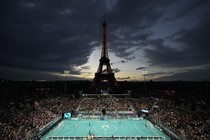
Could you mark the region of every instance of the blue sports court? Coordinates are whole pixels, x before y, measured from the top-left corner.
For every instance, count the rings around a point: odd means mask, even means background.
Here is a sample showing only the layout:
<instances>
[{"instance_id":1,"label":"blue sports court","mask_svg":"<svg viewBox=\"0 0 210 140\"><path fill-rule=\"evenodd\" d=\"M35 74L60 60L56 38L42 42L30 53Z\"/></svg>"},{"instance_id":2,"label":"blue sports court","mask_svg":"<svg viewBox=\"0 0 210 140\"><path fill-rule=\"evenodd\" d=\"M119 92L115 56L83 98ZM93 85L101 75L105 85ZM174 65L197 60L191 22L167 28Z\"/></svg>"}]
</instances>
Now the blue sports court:
<instances>
[{"instance_id":1,"label":"blue sports court","mask_svg":"<svg viewBox=\"0 0 210 140\"><path fill-rule=\"evenodd\" d=\"M93 135L94 139L114 139L131 139L152 140L167 140L171 139L167 136L159 129L151 123L146 119L132 118L134 119L113 120L70 120L72 119L67 120L67 119L63 120L57 125L51 129L48 133L41 138L41 140L59 140L84 139L88 139L88 135Z\"/></svg>"}]
</instances>

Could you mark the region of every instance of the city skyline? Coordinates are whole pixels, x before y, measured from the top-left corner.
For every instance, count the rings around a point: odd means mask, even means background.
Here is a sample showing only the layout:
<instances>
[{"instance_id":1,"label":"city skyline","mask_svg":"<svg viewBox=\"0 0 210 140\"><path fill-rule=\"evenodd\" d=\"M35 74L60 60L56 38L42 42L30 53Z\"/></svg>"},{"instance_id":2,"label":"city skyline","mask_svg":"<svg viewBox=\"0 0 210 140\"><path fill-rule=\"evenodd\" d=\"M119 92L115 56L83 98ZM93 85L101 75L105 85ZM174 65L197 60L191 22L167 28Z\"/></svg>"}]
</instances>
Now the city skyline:
<instances>
[{"instance_id":1,"label":"city skyline","mask_svg":"<svg viewBox=\"0 0 210 140\"><path fill-rule=\"evenodd\" d=\"M22 0L18 1L10 0L9 1L3 0L1 6L1 18L2 16L1 29L0 66L0 79L21 80L65 80L64 70L69 70L68 80L92 80L96 71L97 71L101 55L102 35L102 23L105 17L107 24L107 43L108 51L111 67L118 81L142 81L146 77L147 80L168 81L186 80L193 81L197 81L210 79L210 44L209 40L210 32L210 1L206 0L201 1L197 0L175 1L171 0L167 1L158 1L154 0L148 1L135 0L131 1L125 0L102 1L98 0L91 0L85 3L79 0L71 1L48 0L42 1Z\"/></svg>"}]
</instances>

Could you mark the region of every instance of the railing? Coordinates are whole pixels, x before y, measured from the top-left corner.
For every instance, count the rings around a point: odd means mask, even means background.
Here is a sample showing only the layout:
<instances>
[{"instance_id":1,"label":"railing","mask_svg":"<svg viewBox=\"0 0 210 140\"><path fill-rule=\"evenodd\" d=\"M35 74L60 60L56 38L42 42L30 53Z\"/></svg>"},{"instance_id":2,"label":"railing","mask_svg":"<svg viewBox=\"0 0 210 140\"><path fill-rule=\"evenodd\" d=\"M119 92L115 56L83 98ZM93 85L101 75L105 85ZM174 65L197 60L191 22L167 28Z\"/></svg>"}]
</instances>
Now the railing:
<instances>
[{"instance_id":1,"label":"railing","mask_svg":"<svg viewBox=\"0 0 210 140\"><path fill-rule=\"evenodd\" d=\"M74 117L76 118L71 118L71 120L119 120L123 119L134 120L139 120L142 119L135 116L130 115L124 116L112 117L104 116L100 115L102 116L96 115L82 115L84 116Z\"/></svg>"},{"instance_id":2,"label":"railing","mask_svg":"<svg viewBox=\"0 0 210 140\"><path fill-rule=\"evenodd\" d=\"M96 136L92 139L95 140L165 140L165 137L157 136L135 136L127 137L119 136L103 137ZM89 139L85 137L78 137L62 136L51 136L47 139L50 140L84 140L84 138L88 139L87 140Z\"/></svg>"}]
</instances>

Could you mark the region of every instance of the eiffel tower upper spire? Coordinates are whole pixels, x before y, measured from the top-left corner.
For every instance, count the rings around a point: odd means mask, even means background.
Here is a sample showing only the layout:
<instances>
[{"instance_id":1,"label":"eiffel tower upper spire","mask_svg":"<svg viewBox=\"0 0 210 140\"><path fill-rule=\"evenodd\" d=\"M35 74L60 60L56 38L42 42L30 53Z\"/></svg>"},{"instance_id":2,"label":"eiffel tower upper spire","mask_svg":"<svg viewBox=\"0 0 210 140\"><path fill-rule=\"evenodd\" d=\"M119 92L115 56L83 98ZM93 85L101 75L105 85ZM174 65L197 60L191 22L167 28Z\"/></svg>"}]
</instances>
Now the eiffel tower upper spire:
<instances>
[{"instance_id":1,"label":"eiffel tower upper spire","mask_svg":"<svg viewBox=\"0 0 210 140\"><path fill-rule=\"evenodd\" d=\"M107 45L106 30L107 23L106 22L104 17L103 26L103 27L102 31L103 29L102 33L103 31L102 37L103 41L102 42L102 48L101 57L105 57L108 58L108 54Z\"/></svg>"},{"instance_id":2,"label":"eiffel tower upper spire","mask_svg":"<svg viewBox=\"0 0 210 140\"><path fill-rule=\"evenodd\" d=\"M110 64L109 65L110 59L109 60L108 55L107 40L107 35L106 30L107 24L105 20L105 17L102 25L103 29L102 30L102 44L101 55L100 62L97 73L107 72L108 73L112 73L112 70ZM105 64L106 68L103 72L103 67Z\"/></svg>"}]
</instances>

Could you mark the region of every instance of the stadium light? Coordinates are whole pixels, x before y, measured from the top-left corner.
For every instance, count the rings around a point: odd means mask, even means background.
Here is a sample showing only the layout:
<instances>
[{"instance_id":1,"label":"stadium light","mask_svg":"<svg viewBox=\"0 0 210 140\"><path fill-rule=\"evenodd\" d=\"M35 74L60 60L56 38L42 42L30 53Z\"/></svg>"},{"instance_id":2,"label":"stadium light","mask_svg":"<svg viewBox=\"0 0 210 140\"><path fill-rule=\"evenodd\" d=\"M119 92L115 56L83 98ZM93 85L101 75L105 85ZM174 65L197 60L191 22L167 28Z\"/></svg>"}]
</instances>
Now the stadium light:
<instances>
[{"instance_id":1,"label":"stadium light","mask_svg":"<svg viewBox=\"0 0 210 140\"><path fill-rule=\"evenodd\" d=\"M146 95L147 91L146 81L147 69L146 71L147 67L140 67L135 70L140 70L145 73L143 73L144 81L144 90Z\"/></svg>"},{"instance_id":2,"label":"stadium light","mask_svg":"<svg viewBox=\"0 0 210 140\"><path fill-rule=\"evenodd\" d=\"M144 75L143 73L144 78L144 82L145 90L145 96L147 92L146 79L147 70L144 70Z\"/></svg>"},{"instance_id":3,"label":"stadium light","mask_svg":"<svg viewBox=\"0 0 210 140\"><path fill-rule=\"evenodd\" d=\"M64 89L65 87L64 92L66 93L64 93L66 96L67 83L66 84L67 80L67 77L70 72L69 70L64 70L64 71L65 76L66 74L65 85Z\"/></svg>"}]
</instances>

